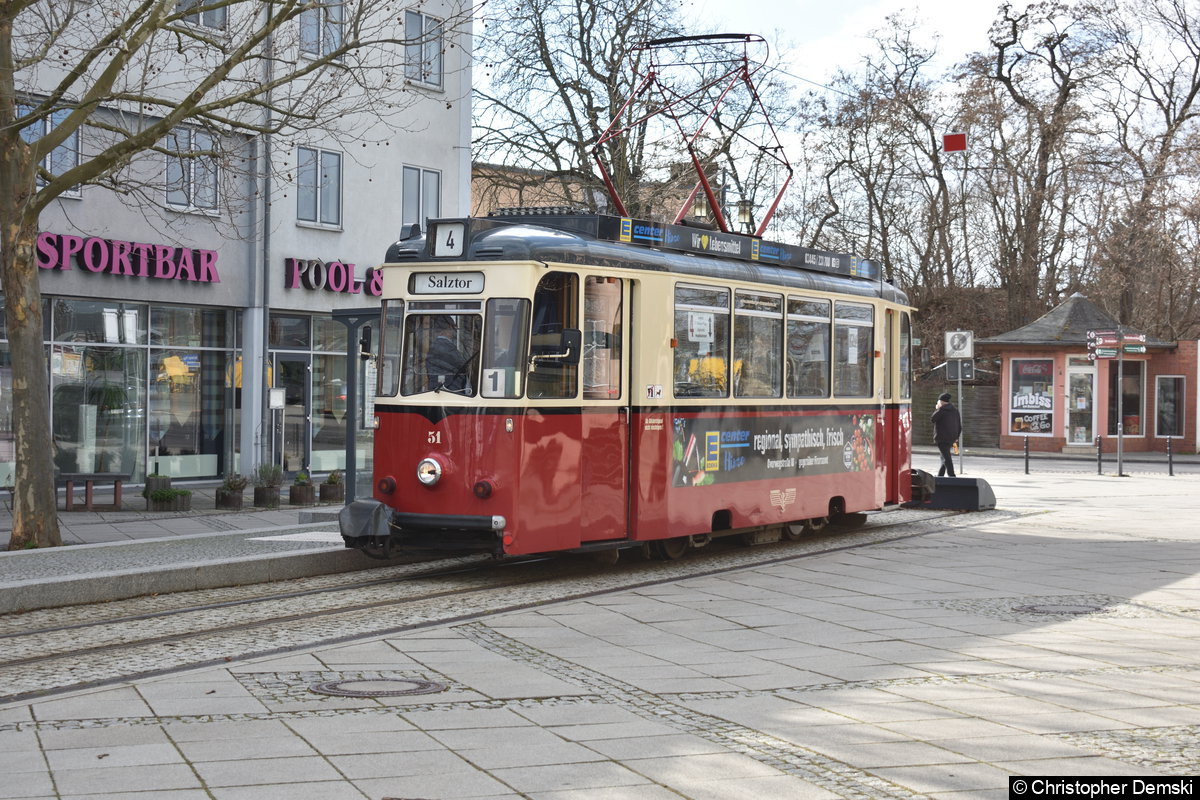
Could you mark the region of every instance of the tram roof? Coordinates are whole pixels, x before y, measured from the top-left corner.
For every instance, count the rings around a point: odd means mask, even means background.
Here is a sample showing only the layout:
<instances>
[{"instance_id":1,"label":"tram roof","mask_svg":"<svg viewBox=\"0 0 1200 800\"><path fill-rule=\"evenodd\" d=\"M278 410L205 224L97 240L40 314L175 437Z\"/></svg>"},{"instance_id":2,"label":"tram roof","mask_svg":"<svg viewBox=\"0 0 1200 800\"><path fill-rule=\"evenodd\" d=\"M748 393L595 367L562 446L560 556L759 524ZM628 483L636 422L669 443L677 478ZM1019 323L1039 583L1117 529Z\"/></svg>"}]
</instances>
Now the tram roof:
<instances>
[{"instance_id":1,"label":"tram roof","mask_svg":"<svg viewBox=\"0 0 1200 800\"><path fill-rule=\"evenodd\" d=\"M412 234L387 248L386 263L454 261L539 261L650 270L734 281L762 283L794 289L875 297L907 305L907 294L881 278L880 264L857 257L766 241L750 236L620 217L553 210L493 214L486 218L431 219L427 233L412 225ZM457 233L464 245L454 257L436 257L432 249L439 230L448 225L463 226Z\"/></svg>"}]
</instances>

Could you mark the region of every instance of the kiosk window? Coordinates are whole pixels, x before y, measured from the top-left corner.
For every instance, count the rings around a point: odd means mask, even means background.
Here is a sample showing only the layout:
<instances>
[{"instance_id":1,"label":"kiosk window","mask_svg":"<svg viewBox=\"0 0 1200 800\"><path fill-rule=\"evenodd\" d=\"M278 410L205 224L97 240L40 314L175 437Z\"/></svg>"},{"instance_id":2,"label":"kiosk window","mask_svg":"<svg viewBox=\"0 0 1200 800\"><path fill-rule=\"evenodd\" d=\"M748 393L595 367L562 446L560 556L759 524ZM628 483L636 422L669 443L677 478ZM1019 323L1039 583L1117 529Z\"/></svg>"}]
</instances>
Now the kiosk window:
<instances>
[{"instance_id":1,"label":"kiosk window","mask_svg":"<svg viewBox=\"0 0 1200 800\"><path fill-rule=\"evenodd\" d=\"M1184 436L1184 378L1180 376L1158 376L1156 380L1156 437Z\"/></svg>"}]
</instances>

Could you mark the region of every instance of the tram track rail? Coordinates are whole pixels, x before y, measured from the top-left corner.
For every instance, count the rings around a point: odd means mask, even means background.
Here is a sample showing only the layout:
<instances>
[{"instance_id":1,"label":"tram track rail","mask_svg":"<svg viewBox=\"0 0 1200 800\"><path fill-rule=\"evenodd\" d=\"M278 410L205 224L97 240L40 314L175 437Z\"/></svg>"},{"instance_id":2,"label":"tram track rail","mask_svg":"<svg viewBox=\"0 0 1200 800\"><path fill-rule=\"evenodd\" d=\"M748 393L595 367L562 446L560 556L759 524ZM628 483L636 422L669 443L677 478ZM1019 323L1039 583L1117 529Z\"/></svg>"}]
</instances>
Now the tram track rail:
<instances>
[{"instance_id":1,"label":"tram track rail","mask_svg":"<svg viewBox=\"0 0 1200 800\"><path fill-rule=\"evenodd\" d=\"M118 614L101 619L1 633L0 703L19 702L244 660L278 656L315 647L327 647L444 624L455 624L494 615L645 588L685 579L710 576L919 538L941 532L974 527L999 512L988 512L971 524L953 524L960 512L876 515L862 528L752 548L714 548L715 552L679 560L605 568L581 558L545 557L511 562L485 560L419 569L407 574L344 584L270 593L250 598L202 603L140 614Z\"/></svg>"}]
</instances>

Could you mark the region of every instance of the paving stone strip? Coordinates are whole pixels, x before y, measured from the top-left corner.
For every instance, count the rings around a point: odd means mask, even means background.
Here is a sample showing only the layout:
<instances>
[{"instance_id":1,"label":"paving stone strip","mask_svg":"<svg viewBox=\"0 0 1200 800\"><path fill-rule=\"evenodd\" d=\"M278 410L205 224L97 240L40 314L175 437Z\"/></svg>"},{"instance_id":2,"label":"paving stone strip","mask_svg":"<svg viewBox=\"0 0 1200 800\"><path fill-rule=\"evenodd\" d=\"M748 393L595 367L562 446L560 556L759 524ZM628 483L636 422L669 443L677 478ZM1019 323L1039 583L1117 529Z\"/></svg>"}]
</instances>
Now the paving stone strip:
<instances>
[{"instance_id":1,"label":"paving stone strip","mask_svg":"<svg viewBox=\"0 0 1200 800\"><path fill-rule=\"evenodd\" d=\"M782 772L799 777L845 797L858 798L914 798L920 795L862 770L781 739L715 716L698 712L669 699L538 649L505 635L478 621L452 628L470 641L519 663L525 664L563 681L582 686L608 702L653 721L667 724L677 729L751 757Z\"/></svg>"},{"instance_id":2,"label":"paving stone strip","mask_svg":"<svg viewBox=\"0 0 1200 800\"><path fill-rule=\"evenodd\" d=\"M1200 725L1182 725L1168 727L1062 733L1052 736L1074 746L1154 770L1179 775L1200 775Z\"/></svg>"}]
</instances>

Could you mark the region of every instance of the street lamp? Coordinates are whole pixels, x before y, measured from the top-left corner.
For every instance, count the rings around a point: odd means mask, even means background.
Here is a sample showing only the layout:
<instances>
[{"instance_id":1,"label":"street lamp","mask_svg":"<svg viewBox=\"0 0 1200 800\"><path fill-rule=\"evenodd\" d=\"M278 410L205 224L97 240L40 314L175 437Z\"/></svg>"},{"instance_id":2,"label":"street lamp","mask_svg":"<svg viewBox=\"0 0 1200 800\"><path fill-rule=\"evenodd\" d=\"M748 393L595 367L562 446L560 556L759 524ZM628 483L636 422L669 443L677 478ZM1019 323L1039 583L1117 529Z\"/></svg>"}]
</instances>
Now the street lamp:
<instances>
[{"instance_id":1,"label":"street lamp","mask_svg":"<svg viewBox=\"0 0 1200 800\"><path fill-rule=\"evenodd\" d=\"M753 218L753 200L744 198L737 201L737 220L739 224L743 229L745 233L752 233L754 229Z\"/></svg>"}]
</instances>

